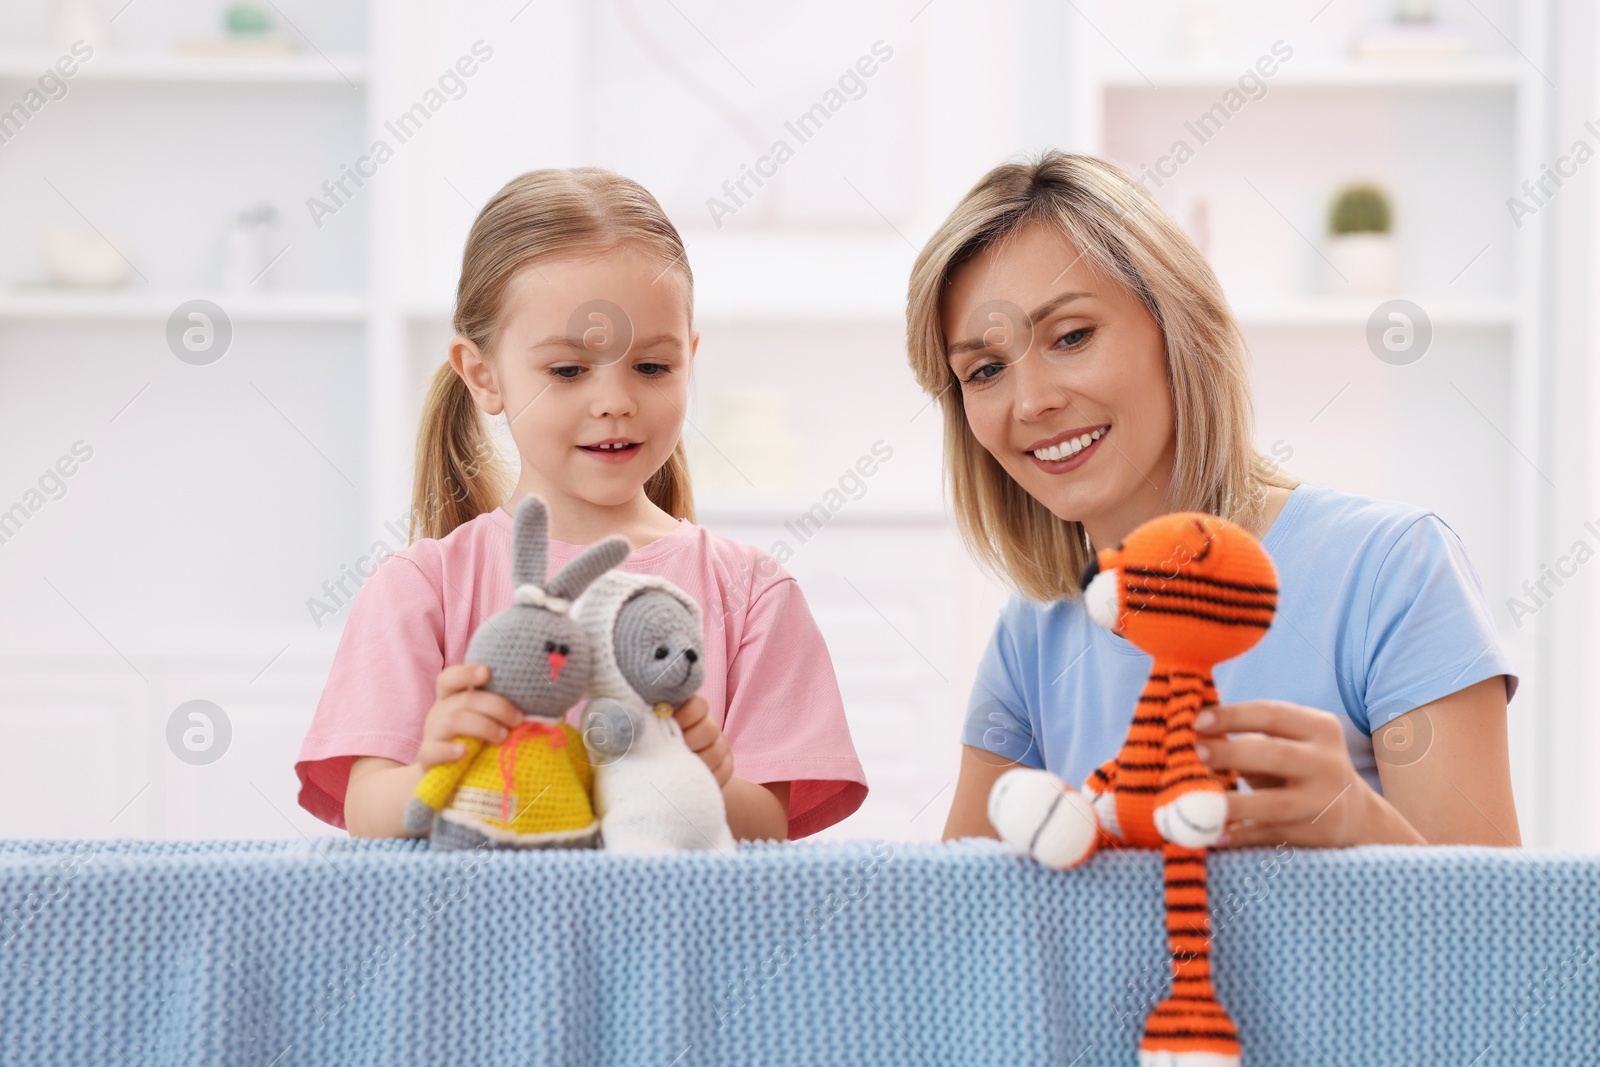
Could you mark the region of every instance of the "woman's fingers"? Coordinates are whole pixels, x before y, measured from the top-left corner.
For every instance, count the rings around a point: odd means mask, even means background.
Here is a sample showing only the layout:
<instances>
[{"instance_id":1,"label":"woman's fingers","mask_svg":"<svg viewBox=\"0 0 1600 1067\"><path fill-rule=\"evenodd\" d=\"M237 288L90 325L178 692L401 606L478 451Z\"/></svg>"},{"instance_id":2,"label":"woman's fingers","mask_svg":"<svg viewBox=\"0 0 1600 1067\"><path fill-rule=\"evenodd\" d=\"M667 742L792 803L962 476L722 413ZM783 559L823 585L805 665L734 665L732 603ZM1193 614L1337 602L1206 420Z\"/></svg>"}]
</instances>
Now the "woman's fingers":
<instances>
[{"instance_id":1,"label":"woman's fingers","mask_svg":"<svg viewBox=\"0 0 1600 1067\"><path fill-rule=\"evenodd\" d=\"M1202 736L1196 739L1196 755L1212 770L1233 769L1241 772L1265 774L1287 779L1304 775L1315 763L1318 750L1306 742L1258 734L1247 734L1231 738Z\"/></svg>"},{"instance_id":2,"label":"woman's fingers","mask_svg":"<svg viewBox=\"0 0 1600 1067\"><path fill-rule=\"evenodd\" d=\"M1315 741L1325 736L1330 728L1338 729L1337 720L1330 714L1288 702L1276 700L1253 700L1230 704L1213 705L1202 710L1195 728L1204 733L1223 733L1256 732L1303 741ZM1209 721L1202 721L1208 712L1213 718Z\"/></svg>"},{"instance_id":3,"label":"woman's fingers","mask_svg":"<svg viewBox=\"0 0 1600 1067\"><path fill-rule=\"evenodd\" d=\"M1297 825L1263 824L1228 826L1225 848L1245 848L1274 847L1285 844L1296 846L1313 847L1322 843L1310 839L1311 835L1303 834Z\"/></svg>"}]
</instances>

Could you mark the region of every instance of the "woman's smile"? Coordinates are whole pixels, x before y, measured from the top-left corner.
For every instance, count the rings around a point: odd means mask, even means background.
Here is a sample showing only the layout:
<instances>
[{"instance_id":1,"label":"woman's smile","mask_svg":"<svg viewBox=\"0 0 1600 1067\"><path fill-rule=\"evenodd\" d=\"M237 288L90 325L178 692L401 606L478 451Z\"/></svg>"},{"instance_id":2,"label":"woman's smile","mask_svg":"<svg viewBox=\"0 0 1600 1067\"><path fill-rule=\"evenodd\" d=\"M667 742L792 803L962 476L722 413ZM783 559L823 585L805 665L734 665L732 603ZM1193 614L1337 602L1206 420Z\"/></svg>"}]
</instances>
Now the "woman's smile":
<instances>
[{"instance_id":1,"label":"woman's smile","mask_svg":"<svg viewBox=\"0 0 1600 1067\"><path fill-rule=\"evenodd\" d=\"M1098 444L1111 430L1108 424L1086 430L1076 430L1050 438L1027 449L1027 453L1039 469L1052 474L1072 471L1087 462L1089 457L1098 451Z\"/></svg>"}]
</instances>

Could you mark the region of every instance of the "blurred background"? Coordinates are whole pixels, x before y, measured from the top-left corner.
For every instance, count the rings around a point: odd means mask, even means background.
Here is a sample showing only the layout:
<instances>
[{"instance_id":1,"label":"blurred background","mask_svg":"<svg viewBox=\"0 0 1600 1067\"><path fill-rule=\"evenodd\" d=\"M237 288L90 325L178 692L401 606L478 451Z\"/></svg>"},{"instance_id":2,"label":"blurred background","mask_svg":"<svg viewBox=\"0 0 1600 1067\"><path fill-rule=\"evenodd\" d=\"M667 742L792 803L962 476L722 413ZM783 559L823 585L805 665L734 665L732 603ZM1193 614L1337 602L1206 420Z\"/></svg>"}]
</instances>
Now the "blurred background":
<instances>
[{"instance_id":1,"label":"blurred background","mask_svg":"<svg viewBox=\"0 0 1600 1067\"><path fill-rule=\"evenodd\" d=\"M1135 172L1200 244L1219 274L1251 344L1259 447L1301 479L1434 508L1464 539L1523 683L1510 708L1516 798L1527 845L1600 848L1590 665L1599 642L1600 504L1594 491L1594 154L1600 147L1593 4L1467 0L824 2L777 7L693 0L476 0L448 5L350 0L15 0L0 18L0 691L0 836L296 837L338 833L298 808L293 763L363 572L403 543L422 384L444 358L464 236L482 202L514 175L535 167L598 164L635 177L656 194L687 240L703 337L686 434L703 525L770 550L781 540L829 643L872 792L861 812L823 835L937 839L950 801L967 692L1005 591L972 565L956 538L940 485L940 423L905 366L902 298L915 251L973 182L996 162L1046 145L1101 154ZM850 476L862 456L881 460L870 479Z\"/></svg>"}]
</instances>

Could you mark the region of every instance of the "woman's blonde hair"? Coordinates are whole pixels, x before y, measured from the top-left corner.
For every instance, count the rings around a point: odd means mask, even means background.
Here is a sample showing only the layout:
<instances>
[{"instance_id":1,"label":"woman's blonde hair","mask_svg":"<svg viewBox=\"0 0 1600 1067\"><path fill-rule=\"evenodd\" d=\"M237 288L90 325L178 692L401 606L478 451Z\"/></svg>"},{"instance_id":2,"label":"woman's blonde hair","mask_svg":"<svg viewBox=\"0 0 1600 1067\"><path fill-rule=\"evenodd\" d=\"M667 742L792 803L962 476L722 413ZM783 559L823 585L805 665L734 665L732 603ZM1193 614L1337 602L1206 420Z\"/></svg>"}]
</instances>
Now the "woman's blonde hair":
<instances>
[{"instance_id":1,"label":"woman's blonde hair","mask_svg":"<svg viewBox=\"0 0 1600 1067\"><path fill-rule=\"evenodd\" d=\"M908 286L907 327L909 361L919 383L943 409L945 473L960 534L977 561L1032 600L1046 601L1075 596L1091 550L1082 522L1061 519L1024 490L977 440L967 422L960 385L950 367L941 322L941 301L954 271L977 254L1037 221L1057 228L1093 268L1137 294L1163 332L1175 422L1175 456L1167 509L1204 511L1243 524L1266 504L1266 486L1292 488L1299 483L1254 448L1246 346L1216 278L1200 252L1144 188L1117 166L1094 157L1049 150L1032 159L995 166L966 195L918 254Z\"/></svg>"},{"instance_id":2,"label":"woman's blonde hair","mask_svg":"<svg viewBox=\"0 0 1600 1067\"><path fill-rule=\"evenodd\" d=\"M692 322L693 278L679 233L651 194L637 182L599 167L532 170L508 182L480 211L466 240L453 324L455 331L473 341L486 356L492 355L508 283L520 271L543 260L599 254L626 245L642 250L682 277ZM514 487L466 385L448 360L435 372L426 396L417 442L410 537L437 538L499 505ZM681 439L666 463L649 478L644 489L650 500L675 518L695 519L687 458Z\"/></svg>"}]
</instances>

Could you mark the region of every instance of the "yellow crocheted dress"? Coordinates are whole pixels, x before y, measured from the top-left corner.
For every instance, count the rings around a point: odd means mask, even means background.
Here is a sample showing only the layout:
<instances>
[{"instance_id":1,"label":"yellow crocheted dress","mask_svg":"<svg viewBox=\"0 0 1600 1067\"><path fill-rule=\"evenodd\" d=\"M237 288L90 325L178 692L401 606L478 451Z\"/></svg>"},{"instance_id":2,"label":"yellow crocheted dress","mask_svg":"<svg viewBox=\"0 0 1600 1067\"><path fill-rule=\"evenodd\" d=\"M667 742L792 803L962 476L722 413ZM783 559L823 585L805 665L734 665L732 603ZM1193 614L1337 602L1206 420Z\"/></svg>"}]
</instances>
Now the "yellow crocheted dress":
<instances>
[{"instance_id":1,"label":"yellow crocheted dress","mask_svg":"<svg viewBox=\"0 0 1600 1067\"><path fill-rule=\"evenodd\" d=\"M579 732L564 722L557 725L530 719L514 729L504 742L490 745L476 738L459 738L468 751L454 762L435 765L424 776L415 793L442 818L471 828L496 842L525 847L575 844L599 833L591 802L594 772Z\"/></svg>"}]
</instances>

